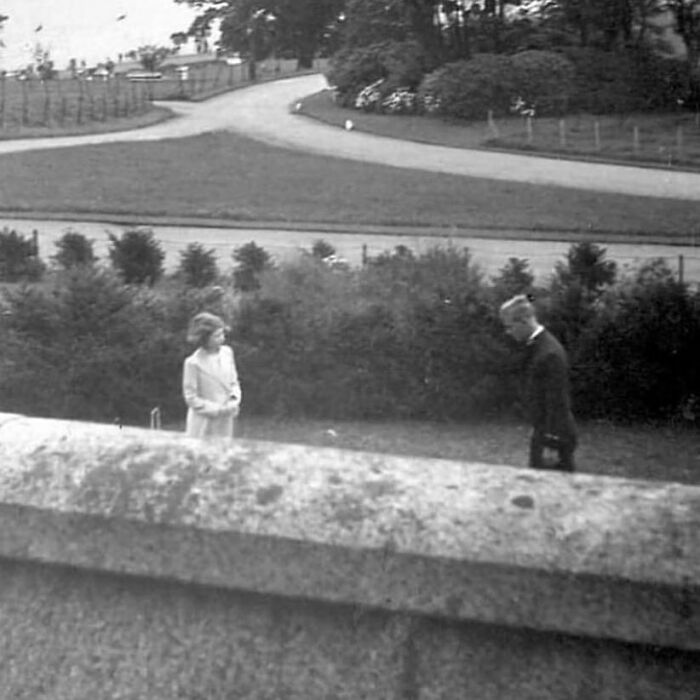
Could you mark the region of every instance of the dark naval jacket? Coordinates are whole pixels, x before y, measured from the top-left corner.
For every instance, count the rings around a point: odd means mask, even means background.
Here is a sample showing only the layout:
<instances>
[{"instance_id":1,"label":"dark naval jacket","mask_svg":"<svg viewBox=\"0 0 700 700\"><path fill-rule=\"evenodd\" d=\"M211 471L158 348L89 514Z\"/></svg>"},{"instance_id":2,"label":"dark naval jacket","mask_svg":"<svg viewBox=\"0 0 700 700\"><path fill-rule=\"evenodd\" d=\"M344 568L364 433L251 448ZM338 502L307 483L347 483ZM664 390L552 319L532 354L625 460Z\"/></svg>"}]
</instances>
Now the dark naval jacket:
<instances>
[{"instance_id":1,"label":"dark naval jacket","mask_svg":"<svg viewBox=\"0 0 700 700\"><path fill-rule=\"evenodd\" d=\"M545 329L528 343L526 382L526 404L534 430L543 436L552 436L564 442L576 441L576 427L571 408L570 390L568 374L569 370L567 355L560 342Z\"/></svg>"}]
</instances>

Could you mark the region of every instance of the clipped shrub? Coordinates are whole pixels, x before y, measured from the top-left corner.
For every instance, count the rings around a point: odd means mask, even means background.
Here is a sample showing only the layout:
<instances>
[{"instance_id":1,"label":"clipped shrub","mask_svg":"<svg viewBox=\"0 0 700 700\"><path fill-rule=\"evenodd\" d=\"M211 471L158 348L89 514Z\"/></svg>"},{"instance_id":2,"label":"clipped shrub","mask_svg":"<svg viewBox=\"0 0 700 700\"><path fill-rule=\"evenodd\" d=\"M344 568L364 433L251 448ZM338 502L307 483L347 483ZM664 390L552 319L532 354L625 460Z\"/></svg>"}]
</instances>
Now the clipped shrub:
<instances>
[{"instance_id":1,"label":"clipped shrub","mask_svg":"<svg viewBox=\"0 0 700 700\"><path fill-rule=\"evenodd\" d=\"M76 266L85 265L91 265L95 263L97 259L94 253L93 246L93 242L87 239L83 234L69 229L62 236L55 244L57 251L52 257L54 264L60 268L67 270Z\"/></svg>"},{"instance_id":2,"label":"clipped shrub","mask_svg":"<svg viewBox=\"0 0 700 700\"><path fill-rule=\"evenodd\" d=\"M29 281L37 281L41 278L45 270L45 265L39 258L34 242L15 231L5 227L0 232L0 280L6 282Z\"/></svg>"},{"instance_id":3,"label":"clipped shrub","mask_svg":"<svg viewBox=\"0 0 700 700\"><path fill-rule=\"evenodd\" d=\"M520 52L512 56L513 76L513 88L520 99L533 106L538 116L546 116L554 114L561 114L566 111L572 90L575 71L573 64L563 55L550 51L529 50Z\"/></svg>"},{"instance_id":4,"label":"clipped shrub","mask_svg":"<svg viewBox=\"0 0 700 700\"><path fill-rule=\"evenodd\" d=\"M120 274L126 284L145 284L152 285L163 275L163 262L166 254L150 229L136 229L125 231L118 239L113 233L108 235L110 242L109 255L113 266Z\"/></svg>"},{"instance_id":5,"label":"clipped shrub","mask_svg":"<svg viewBox=\"0 0 700 700\"><path fill-rule=\"evenodd\" d=\"M203 287L214 283L219 274L215 251L212 249L208 250L200 243L195 242L189 244L185 250L180 253L180 262L178 270L184 281L187 286L196 287Z\"/></svg>"},{"instance_id":6,"label":"clipped shrub","mask_svg":"<svg viewBox=\"0 0 700 700\"><path fill-rule=\"evenodd\" d=\"M509 113L512 97L516 94L515 90L513 62L509 56L490 54L480 54L469 60L449 63L427 75L423 80L418 91L420 101L424 104L428 110L445 117L465 119L485 119L490 110L494 116L503 116Z\"/></svg>"}]
</instances>

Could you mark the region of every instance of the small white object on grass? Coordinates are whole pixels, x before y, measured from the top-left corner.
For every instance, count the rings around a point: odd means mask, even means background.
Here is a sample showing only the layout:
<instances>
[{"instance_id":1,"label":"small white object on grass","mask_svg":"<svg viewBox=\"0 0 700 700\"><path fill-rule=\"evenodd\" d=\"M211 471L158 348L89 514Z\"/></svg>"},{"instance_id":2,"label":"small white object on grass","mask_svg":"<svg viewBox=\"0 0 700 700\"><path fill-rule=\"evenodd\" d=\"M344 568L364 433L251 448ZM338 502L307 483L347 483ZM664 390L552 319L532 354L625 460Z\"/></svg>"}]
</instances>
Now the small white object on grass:
<instances>
[{"instance_id":1,"label":"small white object on grass","mask_svg":"<svg viewBox=\"0 0 700 700\"><path fill-rule=\"evenodd\" d=\"M301 102L297 102L295 106L295 111L297 112L301 111L302 105L302 103Z\"/></svg>"},{"instance_id":2,"label":"small white object on grass","mask_svg":"<svg viewBox=\"0 0 700 700\"><path fill-rule=\"evenodd\" d=\"M349 130L347 131L353 130L354 126L353 121L349 119L345 121L345 130Z\"/></svg>"}]
</instances>

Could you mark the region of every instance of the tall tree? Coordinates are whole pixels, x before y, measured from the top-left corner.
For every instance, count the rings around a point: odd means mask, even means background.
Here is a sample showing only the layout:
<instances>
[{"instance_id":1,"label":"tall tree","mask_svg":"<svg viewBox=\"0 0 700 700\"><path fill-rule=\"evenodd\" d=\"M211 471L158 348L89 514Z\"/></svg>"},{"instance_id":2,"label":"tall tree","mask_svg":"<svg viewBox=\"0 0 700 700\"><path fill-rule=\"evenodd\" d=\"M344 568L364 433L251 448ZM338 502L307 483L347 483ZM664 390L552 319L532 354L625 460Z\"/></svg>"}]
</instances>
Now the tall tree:
<instances>
[{"instance_id":1,"label":"tall tree","mask_svg":"<svg viewBox=\"0 0 700 700\"><path fill-rule=\"evenodd\" d=\"M273 52L290 52L297 58L300 67L310 67L316 54L323 43L329 28L338 18L345 4L345 0L176 0L176 2L189 5L201 11L189 30L190 35L220 19L221 36L218 44L221 49L236 51L258 59Z\"/></svg>"},{"instance_id":2,"label":"tall tree","mask_svg":"<svg viewBox=\"0 0 700 700\"><path fill-rule=\"evenodd\" d=\"M689 72L693 75L700 73L700 0L661 0L662 8L671 13L674 23L674 29L683 40L686 50L686 58Z\"/></svg>"}]
</instances>

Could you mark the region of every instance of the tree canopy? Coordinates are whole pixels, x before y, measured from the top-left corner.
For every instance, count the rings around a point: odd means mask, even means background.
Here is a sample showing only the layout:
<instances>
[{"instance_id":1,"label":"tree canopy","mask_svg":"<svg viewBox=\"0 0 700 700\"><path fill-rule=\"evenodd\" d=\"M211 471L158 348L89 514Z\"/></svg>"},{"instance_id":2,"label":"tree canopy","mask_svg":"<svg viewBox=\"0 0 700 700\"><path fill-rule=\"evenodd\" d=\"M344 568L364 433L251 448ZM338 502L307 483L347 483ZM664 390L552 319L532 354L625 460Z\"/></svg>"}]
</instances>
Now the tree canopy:
<instances>
[{"instance_id":1,"label":"tree canopy","mask_svg":"<svg viewBox=\"0 0 700 700\"><path fill-rule=\"evenodd\" d=\"M287 55L296 57L301 67L310 67L314 57L328 40L345 4L344 0L175 0L201 10L188 31L192 36L207 30L215 21L220 20L221 35L218 48L225 51L234 51L259 59L271 55Z\"/></svg>"}]
</instances>

